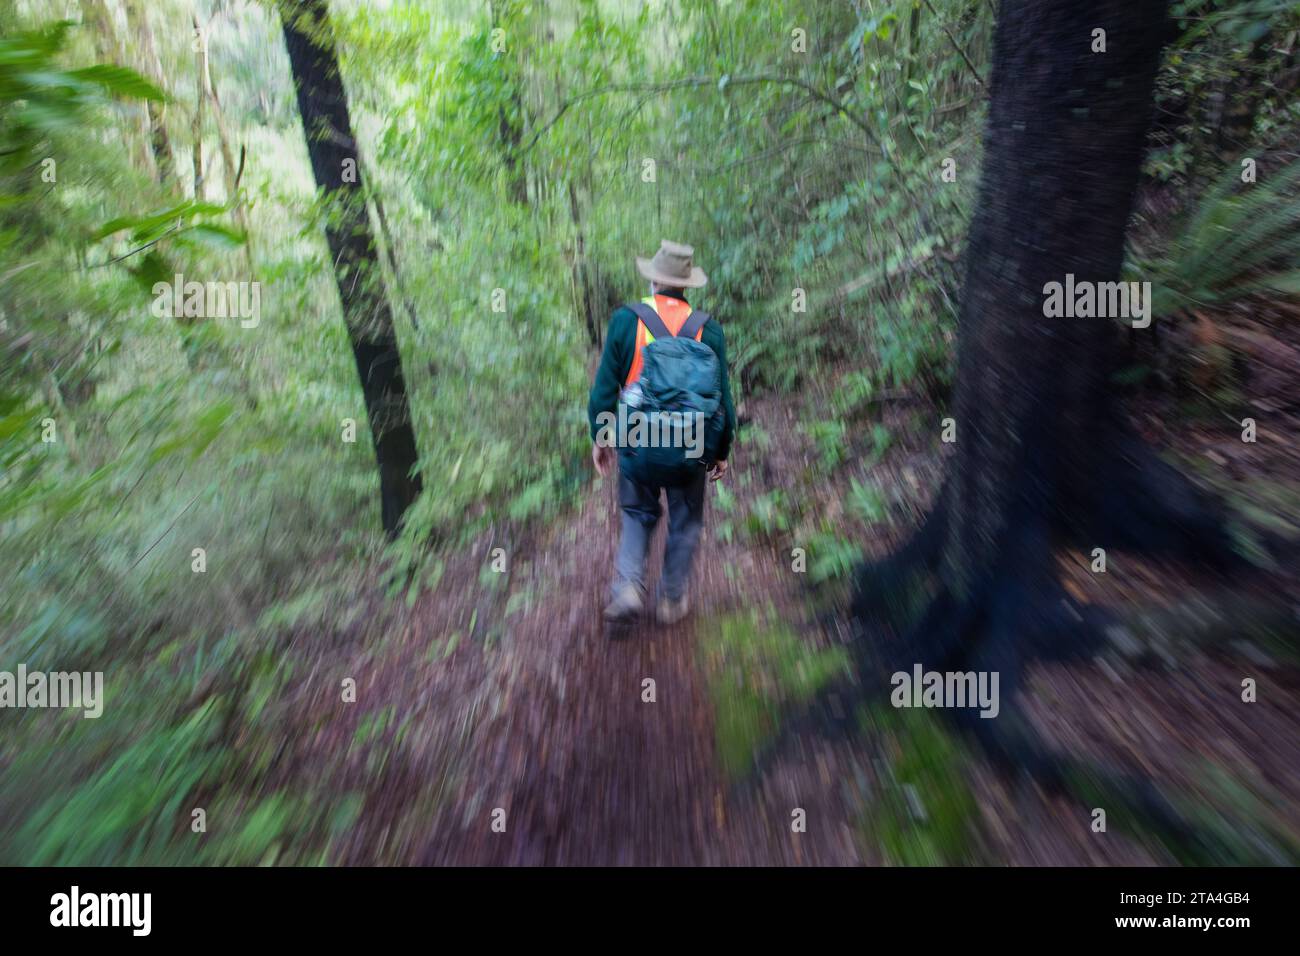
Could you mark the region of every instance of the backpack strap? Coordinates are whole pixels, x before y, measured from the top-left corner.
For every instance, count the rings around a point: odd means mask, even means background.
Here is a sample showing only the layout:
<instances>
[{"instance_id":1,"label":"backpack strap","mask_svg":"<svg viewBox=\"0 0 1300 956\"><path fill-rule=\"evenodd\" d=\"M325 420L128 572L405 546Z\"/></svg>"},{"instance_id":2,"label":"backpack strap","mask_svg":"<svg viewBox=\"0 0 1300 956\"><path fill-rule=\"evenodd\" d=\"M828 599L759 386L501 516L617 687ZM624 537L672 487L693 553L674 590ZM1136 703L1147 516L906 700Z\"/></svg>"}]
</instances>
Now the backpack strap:
<instances>
[{"instance_id":1,"label":"backpack strap","mask_svg":"<svg viewBox=\"0 0 1300 956\"><path fill-rule=\"evenodd\" d=\"M627 306L640 320L647 328L654 338L672 338L672 334L656 311L645 303L631 303Z\"/></svg>"},{"instance_id":2,"label":"backpack strap","mask_svg":"<svg viewBox=\"0 0 1300 956\"><path fill-rule=\"evenodd\" d=\"M669 338L673 336L662 319L655 310L644 302L630 303L627 307L645 324L654 338ZM701 311L692 311L676 335L693 340L707 322L711 320L711 315Z\"/></svg>"},{"instance_id":3,"label":"backpack strap","mask_svg":"<svg viewBox=\"0 0 1300 956\"><path fill-rule=\"evenodd\" d=\"M678 335L685 338L694 339L706 323L712 318L708 313L699 311L692 311L679 331Z\"/></svg>"}]
</instances>

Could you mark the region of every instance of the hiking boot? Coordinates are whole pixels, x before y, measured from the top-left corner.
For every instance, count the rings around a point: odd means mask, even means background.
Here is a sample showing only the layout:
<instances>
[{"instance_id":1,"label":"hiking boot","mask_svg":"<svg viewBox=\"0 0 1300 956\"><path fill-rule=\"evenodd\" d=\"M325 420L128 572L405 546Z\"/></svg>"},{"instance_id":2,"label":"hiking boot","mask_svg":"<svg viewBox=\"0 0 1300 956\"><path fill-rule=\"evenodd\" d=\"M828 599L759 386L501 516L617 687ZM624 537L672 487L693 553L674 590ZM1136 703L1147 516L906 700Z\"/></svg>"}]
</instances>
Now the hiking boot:
<instances>
[{"instance_id":1,"label":"hiking boot","mask_svg":"<svg viewBox=\"0 0 1300 956\"><path fill-rule=\"evenodd\" d=\"M657 604L656 615L657 621L662 625L672 625L682 620L687 614L689 610L688 599L684 596L677 599L673 599L661 596Z\"/></svg>"},{"instance_id":2,"label":"hiking boot","mask_svg":"<svg viewBox=\"0 0 1300 956\"><path fill-rule=\"evenodd\" d=\"M643 609L643 601L640 590L634 584L626 583L619 586L615 591L611 600L604 609L604 617L606 621L615 622L629 621L639 615Z\"/></svg>"}]
</instances>

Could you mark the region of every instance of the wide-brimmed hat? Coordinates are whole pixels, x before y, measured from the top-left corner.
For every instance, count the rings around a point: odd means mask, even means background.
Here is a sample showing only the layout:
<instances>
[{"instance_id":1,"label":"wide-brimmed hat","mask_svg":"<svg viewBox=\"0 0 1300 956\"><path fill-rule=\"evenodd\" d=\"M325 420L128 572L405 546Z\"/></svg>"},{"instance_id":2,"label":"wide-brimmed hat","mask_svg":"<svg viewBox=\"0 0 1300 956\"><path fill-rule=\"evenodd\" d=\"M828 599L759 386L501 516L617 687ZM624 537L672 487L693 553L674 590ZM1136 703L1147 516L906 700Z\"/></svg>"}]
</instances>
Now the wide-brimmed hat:
<instances>
[{"instance_id":1,"label":"wide-brimmed hat","mask_svg":"<svg viewBox=\"0 0 1300 956\"><path fill-rule=\"evenodd\" d=\"M661 241L661 246L652 259L636 257L636 263L638 270L643 276L651 281L670 288L697 288L705 286L708 280L704 271L693 265L693 247L673 242L665 239Z\"/></svg>"}]
</instances>

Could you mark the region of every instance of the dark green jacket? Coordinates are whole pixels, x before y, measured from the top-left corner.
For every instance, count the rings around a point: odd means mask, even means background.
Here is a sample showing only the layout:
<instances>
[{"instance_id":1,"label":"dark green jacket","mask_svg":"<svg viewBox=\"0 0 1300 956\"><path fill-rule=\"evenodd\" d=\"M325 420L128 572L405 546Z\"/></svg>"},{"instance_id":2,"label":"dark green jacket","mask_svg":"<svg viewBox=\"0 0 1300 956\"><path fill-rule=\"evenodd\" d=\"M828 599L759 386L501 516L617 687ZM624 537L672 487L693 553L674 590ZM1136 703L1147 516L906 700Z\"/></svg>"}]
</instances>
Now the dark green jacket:
<instances>
[{"instance_id":1,"label":"dark green jacket","mask_svg":"<svg viewBox=\"0 0 1300 956\"><path fill-rule=\"evenodd\" d=\"M603 354L590 394L588 409L590 427L593 443L598 432L597 417L603 412L616 413L620 390L630 370L634 356L638 319L628 307L621 307L613 313L607 329ZM725 338L721 325L714 316L704 325L701 341L715 352L721 369L722 383L722 401L726 417L724 431L717 456L720 461L728 457L735 430L736 419L728 375ZM684 296L669 292L661 293L685 300Z\"/></svg>"}]
</instances>

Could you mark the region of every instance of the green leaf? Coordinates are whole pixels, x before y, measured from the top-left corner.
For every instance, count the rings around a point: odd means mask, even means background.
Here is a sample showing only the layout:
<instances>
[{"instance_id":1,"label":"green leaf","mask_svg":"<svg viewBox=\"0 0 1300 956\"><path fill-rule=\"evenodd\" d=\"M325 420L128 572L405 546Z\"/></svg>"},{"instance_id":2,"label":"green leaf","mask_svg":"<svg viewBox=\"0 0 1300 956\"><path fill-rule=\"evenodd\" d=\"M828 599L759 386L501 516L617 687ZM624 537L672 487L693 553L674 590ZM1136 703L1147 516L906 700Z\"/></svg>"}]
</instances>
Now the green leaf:
<instances>
[{"instance_id":1,"label":"green leaf","mask_svg":"<svg viewBox=\"0 0 1300 956\"><path fill-rule=\"evenodd\" d=\"M180 241L195 240L204 245L224 249L235 249L245 244L247 238L245 234L238 231L214 224L207 223L195 225L181 231L178 235Z\"/></svg>"},{"instance_id":2,"label":"green leaf","mask_svg":"<svg viewBox=\"0 0 1300 956\"><path fill-rule=\"evenodd\" d=\"M80 82L97 86L109 93L129 98L145 100L162 101L166 99L165 93L133 70L115 65L101 64L77 70L69 71L66 75Z\"/></svg>"}]
</instances>

